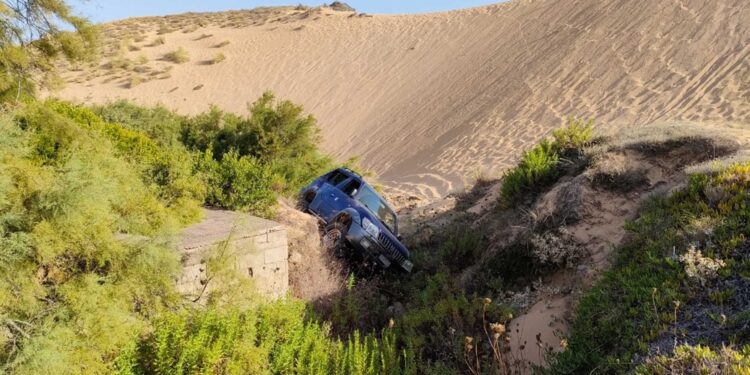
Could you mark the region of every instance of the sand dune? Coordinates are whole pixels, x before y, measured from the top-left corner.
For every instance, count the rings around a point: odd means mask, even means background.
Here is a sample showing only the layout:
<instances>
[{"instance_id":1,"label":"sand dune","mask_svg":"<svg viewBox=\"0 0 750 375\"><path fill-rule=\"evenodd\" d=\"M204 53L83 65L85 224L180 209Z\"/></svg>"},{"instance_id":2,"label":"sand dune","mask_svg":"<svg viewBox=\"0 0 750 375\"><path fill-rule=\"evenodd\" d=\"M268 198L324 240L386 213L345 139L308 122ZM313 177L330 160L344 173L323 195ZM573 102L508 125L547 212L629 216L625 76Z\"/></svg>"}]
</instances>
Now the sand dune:
<instances>
[{"instance_id":1,"label":"sand dune","mask_svg":"<svg viewBox=\"0 0 750 375\"><path fill-rule=\"evenodd\" d=\"M347 12L284 9L265 13L197 14L127 20L107 25L111 43L120 43L128 31L137 39L125 56L135 61L141 54L150 60L142 73L98 67L65 73L68 85L56 95L85 102L100 102L123 97L143 103L162 103L183 113L203 111L212 103L232 111L241 111L265 90L274 90L278 95L301 103L318 118L325 137L324 149L342 158L360 154L365 165L379 173L381 181L393 189L435 198L461 186L464 180L480 169L497 174L514 162L521 152L573 115L595 117L599 127L614 128L675 121L694 121L750 125L750 4L747 0L687 1L622 0L534 1L520 0L497 5L438 14L391 16L364 16ZM192 60L181 65L159 60L167 52L179 47L186 49ZM163 34L166 44L147 47L165 25L178 25L179 30ZM131 88L126 81L135 74L155 78ZM227 60L208 64L221 51ZM215 47L226 39L229 45Z\"/></svg>"}]
</instances>

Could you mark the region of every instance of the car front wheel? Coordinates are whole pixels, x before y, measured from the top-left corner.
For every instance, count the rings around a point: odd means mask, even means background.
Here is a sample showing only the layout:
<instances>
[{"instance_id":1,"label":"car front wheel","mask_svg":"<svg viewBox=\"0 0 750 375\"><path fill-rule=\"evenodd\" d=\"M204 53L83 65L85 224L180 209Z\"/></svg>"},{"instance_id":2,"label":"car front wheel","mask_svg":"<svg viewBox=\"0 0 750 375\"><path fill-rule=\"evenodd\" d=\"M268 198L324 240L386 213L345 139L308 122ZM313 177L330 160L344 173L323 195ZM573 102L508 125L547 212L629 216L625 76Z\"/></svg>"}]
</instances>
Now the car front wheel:
<instances>
[{"instance_id":1,"label":"car front wheel","mask_svg":"<svg viewBox=\"0 0 750 375\"><path fill-rule=\"evenodd\" d=\"M343 256L346 248L346 240L345 238L348 231L348 225L340 221L336 221L326 226L323 238L323 246L327 252L334 254L337 256Z\"/></svg>"}]
</instances>

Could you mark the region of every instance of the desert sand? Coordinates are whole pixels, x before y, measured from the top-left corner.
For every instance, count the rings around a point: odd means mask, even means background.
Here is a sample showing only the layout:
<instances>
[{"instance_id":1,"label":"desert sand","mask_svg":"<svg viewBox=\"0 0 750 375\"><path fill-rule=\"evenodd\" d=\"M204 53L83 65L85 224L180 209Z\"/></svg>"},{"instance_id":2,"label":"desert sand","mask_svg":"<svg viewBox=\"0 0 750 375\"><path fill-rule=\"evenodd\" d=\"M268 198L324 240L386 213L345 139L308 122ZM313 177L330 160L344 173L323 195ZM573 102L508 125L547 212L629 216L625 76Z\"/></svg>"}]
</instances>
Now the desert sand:
<instances>
[{"instance_id":1,"label":"desert sand","mask_svg":"<svg viewBox=\"0 0 750 375\"><path fill-rule=\"evenodd\" d=\"M620 0L536 1L518 0L496 5L443 13L416 15L367 15L323 9L285 9L128 19L104 25L110 47L108 56L94 67L80 67L64 74L67 86L53 95L86 103L100 103L124 97L146 105L160 103L185 114L206 110L211 104L240 113L266 89L303 105L320 120L324 150L342 159L360 154L364 166L378 173L380 181L393 190L435 199L461 187L478 171L496 176L517 160L521 152L560 125L571 115L596 118L598 128L614 129L646 125L657 122L695 121L743 126L750 124L750 4L747 0L687 1ZM190 61L180 64L162 60L166 53L181 47L189 53ZM111 67L119 43L120 57L141 62L121 69ZM165 44L152 45L159 32ZM220 52L226 60L211 63Z\"/></svg>"}]
</instances>

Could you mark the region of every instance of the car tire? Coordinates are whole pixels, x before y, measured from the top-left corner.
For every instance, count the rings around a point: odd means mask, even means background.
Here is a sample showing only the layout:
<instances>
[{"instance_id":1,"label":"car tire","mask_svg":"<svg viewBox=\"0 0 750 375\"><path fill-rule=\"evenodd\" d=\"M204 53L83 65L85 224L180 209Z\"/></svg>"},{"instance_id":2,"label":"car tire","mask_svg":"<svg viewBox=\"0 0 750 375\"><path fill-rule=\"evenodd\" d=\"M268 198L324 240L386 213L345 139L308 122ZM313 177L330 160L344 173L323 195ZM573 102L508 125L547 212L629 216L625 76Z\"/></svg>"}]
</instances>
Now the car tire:
<instances>
[{"instance_id":1,"label":"car tire","mask_svg":"<svg viewBox=\"0 0 750 375\"><path fill-rule=\"evenodd\" d=\"M349 225L344 221L336 220L326 226L323 238L323 246L326 251L338 257L344 256L347 248L346 239L346 235L349 229Z\"/></svg>"}]
</instances>

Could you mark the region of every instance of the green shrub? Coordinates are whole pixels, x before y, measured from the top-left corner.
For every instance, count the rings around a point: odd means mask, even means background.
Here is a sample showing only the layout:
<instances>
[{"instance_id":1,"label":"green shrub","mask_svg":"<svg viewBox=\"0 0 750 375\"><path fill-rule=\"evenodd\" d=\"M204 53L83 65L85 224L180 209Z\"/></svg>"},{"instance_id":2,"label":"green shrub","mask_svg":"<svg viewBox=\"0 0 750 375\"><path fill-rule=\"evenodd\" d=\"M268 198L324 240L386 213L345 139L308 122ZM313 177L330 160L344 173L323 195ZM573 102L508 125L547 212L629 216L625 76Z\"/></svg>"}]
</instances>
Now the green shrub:
<instances>
[{"instance_id":1,"label":"green shrub","mask_svg":"<svg viewBox=\"0 0 750 375\"><path fill-rule=\"evenodd\" d=\"M481 256L482 247L478 236L474 232L465 230L457 231L452 235L448 236L448 240L444 242L440 245L439 252L442 263L448 265L452 271L458 271L476 262Z\"/></svg>"},{"instance_id":2,"label":"green shrub","mask_svg":"<svg viewBox=\"0 0 750 375\"><path fill-rule=\"evenodd\" d=\"M206 193L206 186L194 173L192 157L183 147L161 147L144 133L130 129L118 124L106 123L91 110L59 101L47 101L44 105L68 117L84 127L102 134L112 142L115 147L116 153L132 163L135 169L140 172L144 182L158 192L158 196L163 200L175 215L181 218L181 223L188 223L196 220L199 215L199 203L205 199Z\"/></svg>"},{"instance_id":3,"label":"green shrub","mask_svg":"<svg viewBox=\"0 0 750 375\"><path fill-rule=\"evenodd\" d=\"M617 256L612 268L604 274L594 287L583 296L577 308L567 350L553 357L550 373L570 373L589 372L595 369L605 372L618 372L637 355L646 352L651 341L673 327L674 301L687 301L691 296L690 281L682 264L671 256L674 250L679 255L691 249L692 226L698 219L709 220L718 224L712 230L713 254L724 256L738 247L750 233L747 224L750 213L745 207L750 200L750 164L732 166L713 176L692 175L687 187L668 198L658 198L649 202L638 219L627 224L626 229L633 233L617 251ZM719 302L727 302L729 295L722 295ZM719 197L714 196L715 191L724 192Z\"/></svg>"},{"instance_id":4,"label":"green shrub","mask_svg":"<svg viewBox=\"0 0 750 375\"><path fill-rule=\"evenodd\" d=\"M189 149L202 152L211 150L215 160L221 160L228 151L235 150L241 156L249 156L270 167L276 178L275 191L290 194L296 194L300 188L325 171L333 167L332 159L320 153L318 146L319 130L314 117L303 114L303 108L288 101L276 102L274 95L267 92L250 107L250 117L242 117L226 113L213 106L210 111L188 119L183 123L181 140Z\"/></svg>"},{"instance_id":5,"label":"green shrub","mask_svg":"<svg viewBox=\"0 0 750 375\"><path fill-rule=\"evenodd\" d=\"M739 350L726 347L718 351L714 351L707 347L701 346L687 346L683 345L676 348L673 356L657 356L649 359L635 370L636 374L642 375L657 374L745 374L750 373L750 347L744 347Z\"/></svg>"},{"instance_id":6,"label":"green shrub","mask_svg":"<svg viewBox=\"0 0 750 375\"><path fill-rule=\"evenodd\" d=\"M593 130L594 120L592 119L586 120L570 116L567 120L567 125L564 127L553 131L554 144L561 150L581 150L590 144L593 138Z\"/></svg>"},{"instance_id":7,"label":"green shrub","mask_svg":"<svg viewBox=\"0 0 750 375\"><path fill-rule=\"evenodd\" d=\"M237 210L242 210L262 217L272 217L276 199L272 186L274 179L271 169L253 157L241 156L235 151L231 150L219 161L213 159L209 150L199 159L198 170L205 174L208 188L206 203L214 207Z\"/></svg>"},{"instance_id":8,"label":"green shrub","mask_svg":"<svg viewBox=\"0 0 750 375\"><path fill-rule=\"evenodd\" d=\"M545 140L538 145L530 150L524 151L518 166L508 171L503 178L501 190L501 200L504 205L509 205L516 201L519 197L525 193L533 191L549 185L555 181L558 175L558 169L559 157L557 149L554 144Z\"/></svg>"},{"instance_id":9,"label":"green shrub","mask_svg":"<svg viewBox=\"0 0 750 375\"><path fill-rule=\"evenodd\" d=\"M133 130L145 133L149 137L162 146L171 145L182 145L179 141L180 134L184 117L175 113L163 106L147 107L139 106L125 100L118 100L107 104L92 106L92 111L100 117L103 121L122 125Z\"/></svg>"},{"instance_id":10,"label":"green shrub","mask_svg":"<svg viewBox=\"0 0 750 375\"><path fill-rule=\"evenodd\" d=\"M162 305L174 300L173 279L178 262L172 251L157 238L171 234L177 223L163 202L142 180L132 162L121 156L106 135L38 104L31 104L15 118L5 115L0 120L0 230L0 275L0 333L0 363L5 371L13 373L110 373L112 361L120 349L136 338L145 327L145 319Z\"/></svg>"},{"instance_id":11,"label":"green shrub","mask_svg":"<svg viewBox=\"0 0 750 375\"><path fill-rule=\"evenodd\" d=\"M328 327L307 319L304 303L291 301L280 301L245 311L209 309L205 311L168 313L156 321L154 332L139 341L136 347L119 360L121 373L144 374L224 373L233 374L264 373L289 374L407 374L405 363L414 362L412 358L396 349L394 335L386 330L380 339L373 335L361 335L356 331L344 342L330 338Z\"/></svg>"},{"instance_id":12,"label":"green shrub","mask_svg":"<svg viewBox=\"0 0 750 375\"><path fill-rule=\"evenodd\" d=\"M545 139L531 149L523 152L519 164L505 173L502 184L500 198L501 206L511 206L517 204L519 198L528 193L533 193L554 183L562 173L560 169L561 155L580 157L585 147L592 142L593 120L586 121L570 117L566 127L553 131L553 141Z\"/></svg>"}]
</instances>

